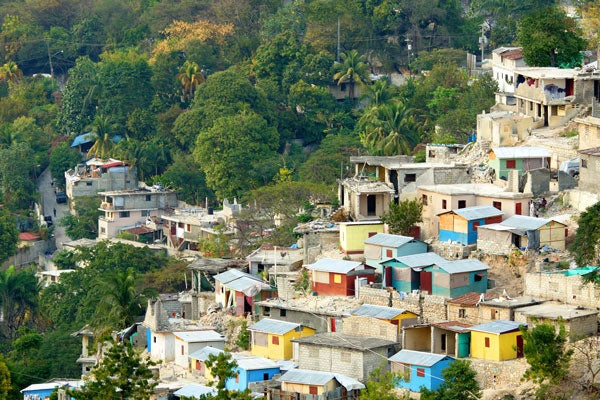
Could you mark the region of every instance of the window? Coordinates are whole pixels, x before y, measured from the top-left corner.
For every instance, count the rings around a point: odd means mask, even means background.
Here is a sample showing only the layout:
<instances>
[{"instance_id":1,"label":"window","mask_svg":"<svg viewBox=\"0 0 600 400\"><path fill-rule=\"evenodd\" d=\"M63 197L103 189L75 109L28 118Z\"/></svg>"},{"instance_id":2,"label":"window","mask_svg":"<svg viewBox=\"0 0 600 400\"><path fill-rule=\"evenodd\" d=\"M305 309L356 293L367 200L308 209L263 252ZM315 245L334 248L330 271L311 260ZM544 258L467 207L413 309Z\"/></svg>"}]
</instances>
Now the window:
<instances>
[{"instance_id":1,"label":"window","mask_svg":"<svg viewBox=\"0 0 600 400\"><path fill-rule=\"evenodd\" d=\"M459 200L458 203L458 209L466 208L466 200Z\"/></svg>"},{"instance_id":2,"label":"window","mask_svg":"<svg viewBox=\"0 0 600 400\"><path fill-rule=\"evenodd\" d=\"M386 249L386 257L391 257L389 258L393 257L392 252L392 250L390 249Z\"/></svg>"},{"instance_id":3,"label":"window","mask_svg":"<svg viewBox=\"0 0 600 400\"><path fill-rule=\"evenodd\" d=\"M480 221L477 221L473 222L473 230L476 231L477 231L477 229L480 225Z\"/></svg>"},{"instance_id":4,"label":"window","mask_svg":"<svg viewBox=\"0 0 600 400\"><path fill-rule=\"evenodd\" d=\"M442 200L442 209L447 209L447 200L443 199L445 200Z\"/></svg>"},{"instance_id":5,"label":"window","mask_svg":"<svg viewBox=\"0 0 600 400\"><path fill-rule=\"evenodd\" d=\"M424 377L425 375L425 373L424 368L417 368L417 377Z\"/></svg>"},{"instance_id":6,"label":"window","mask_svg":"<svg viewBox=\"0 0 600 400\"><path fill-rule=\"evenodd\" d=\"M119 213L119 217L122 218L126 218L130 217L130 212L128 211L120 211Z\"/></svg>"},{"instance_id":7,"label":"window","mask_svg":"<svg viewBox=\"0 0 600 400\"><path fill-rule=\"evenodd\" d=\"M150 215L150 210L142 210L141 212L141 216L144 217L149 217Z\"/></svg>"},{"instance_id":8,"label":"window","mask_svg":"<svg viewBox=\"0 0 600 400\"><path fill-rule=\"evenodd\" d=\"M181 355L182 355L186 354L184 352L184 347L182 344L181 349Z\"/></svg>"},{"instance_id":9,"label":"window","mask_svg":"<svg viewBox=\"0 0 600 400\"><path fill-rule=\"evenodd\" d=\"M287 310L285 309L280 309L280 317L286 317L287 313Z\"/></svg>"},{"instance_id":10,"label":"window","mask_svg":"<svg viewBox=\"0 0 600 400\"><path fill-rule=\"evenodd\" d=\"M512 169L516 168L516 160L512 159L513 160L506 160L506 168L508 169Z\"/></svg>"},{"instance_id":11,"label":"window","mask_svg":"<svg viewBox=\"0 0 600 400\"><path fill-rule=\"evenodd\" d=\"M485 337L485 347L488 348L490 347L490 339L489 337Z\"/></svg>"},{"instance_id":12,"label":"window","mask_svg":"<svg viewBox=\"0 0 600 400\"><path fill-rule=\"evenodd\" d=\"M341 275L339 274L334 274L334 280L333 278L334 283L339 284L342 282Z\"/></svg>"},{"instance_id":13,"label":"window","mask_svg":"<svg viewBox=\"0 0 600 400\"><path fill-rule=\"evenodd\" d=\"M277 336L272 336L272 344L275 345L279 345L279 337Z\"/></svg>"},{"instance_id":14,"label":"window","mask_svg":"<svg viewBox=\"0 0 600 400\"><path fill-rule=\"evenodd\" d=\"M493 309L491 310L490 311L490 318L491 320L495 320L496 318L497 311ZM487 346L485 347L490 347L488 346Z\"/></svg>"},{"instance_id":15,"label":"window","mask_svg":"<svg viewBox=\"0 0 600 400\"><path fill-rule=\"evenodd\" d=\"M263 376L263 380L266 381L270 379L269 376L269 374L268 373L264 373Z\"/></svg>"},{"instance_id":16,"label":"window","mask_svg":"<svg viewBox=\"0 0 600 400\"><path fill-rule=\"evenodd\" d=\"M86 182L86 186L91 186L94 184L91 182Z\"/></svg>"},{"instance_id":17,"label":"window","mask_svg":"<svg viewBox=\"0 0 600 400\"><path fill-rule=\"evenodd\" d=\"M106 233L106 230L103 226L100 230L102 234Z\"/></svg>"},{"instance_id":18,"label":"window","mask_svg":"<svg viewBox=\"0 0 600 400\"><path fill-rule=\"evenodd\" d=\"M428 205L428 202L427 195L423 194L425 195L422 195L422 203L424 206Z\"/></svg>"},{"instance_id":19,"label":"window","mask_svg":"<svg viewBox=\"0 0 600 400\"><path fill-rule=\"evenodd\" d=\"M153 342L156 343L157 341L157 339L155 335L153 338Z\"/></svg>"},{"instance_id":20,"label":"window","mask_svg":"<svg viewBox=\"0 0 600 400\"><path fill-rule=\"evenodd\" d=\"M146 195L145 197L145 201L151 201L151 195Z\"/></svg>"},{"instance_id":21,"label":"window","mask_svg":"<svg viewBox=\"0 0 600 400\"><path fill-rule=\"evenodd\" d=\"M583 159L581 159L581 167L583 168L587 168L587 160Z\"/></svg>"},{"instance_id":22,"label":"window","mask_svg":"<svg viewBox=\"0 0 600 400\"><path fill-rule=\"evenodd\" d=\"M475 282L481 282L484 276L484 274L478 273L479 274L475 274L474 279Z\"/></svg>"},{"instance_id":23,"label":"window","mask_svg":"<svg viewBox=\"0 0 600 400\"><path fill-rule=\"evenodd\" d=\"M318 393L318 388L315 386L309 386L309 394L313 395L317 395Z\"/></svg>"},{"instance_id":24,"label":"window","mask_svg":"<svg viewBox=\"0 0 600 400\"><path fill-rule=\"evenodd\" d=\"M369 232L368 235L369 238L376 235L378 233L376 232Z\"/></svg>"},{"instance_id":25,"label":"window","mask_svg":"<svg viewBox=\"0 0 600 400\"><path fill-rule=\"evenodd\" d=\"M406 183L411 182L415 182L416 180L416 174L406 174L404 177L404 182Z\"/></svg>"},{"instance_id":26,"label":"window","mask_svg":"<svg viewBox=\"0 0 600 400\"><path fill-rule=\"evenodd\" d=\"M428 157L431 158L435 158L435 151L433 150L429 150Z\"/></svg>"},{"instance_id":27,"label":"window","mask_svg":"<svg viewBox=\"0 0 600 400\"><path fill-rule=\"evenodd\" d=\"M190 232L191 230L191 224L186 224L185 226L185 230L186 232Z\"/></svg>"},{"instance_id":28,"label":"window","mask_svg":"<svg viewBox=\"0 0 600 400\"><path fill-rule=\"evenodd\" d=\"M458 310L458 314L459 318L466 318L466 309L462 308Z\"/></svg>"},{"instance_id":29,"label":"window","mask_svg":"<svg viewBox=\"0 0 600 400\"><path fill-rule=\"evenodd\" d=\"M565 237L568 237L568 228L565 228Z\"/></svg>"},{"instance_id":30,"label":"window","mask_svg":"<svg viewBox=\"0 0 600 400\"><path fill-rule=\"evenodd\" d=\"M270 307L264 307L263 310L263 315L266 316L270 316Z\"/></svg>"},{"instance_id":31,"label":"window","mask_svg":"<svg viewBox=\"0 0 600 400\"><path fill-rule=\"evenodd\" d=\"M499 210L502 210L502 203L498 201L494 201L492 205L493 205L493 207Z\"/></svg>"},{"instance_id":32,"label":"window","mask_svg":"<svg viewBox=\"0 0 600 400\"><path fill-rule=\"evenodd\" d=\"M522 213L522 207L521 203L516 203L515 206L515 214L517 215L521 215Z\"/></svg>"}]
</instances>

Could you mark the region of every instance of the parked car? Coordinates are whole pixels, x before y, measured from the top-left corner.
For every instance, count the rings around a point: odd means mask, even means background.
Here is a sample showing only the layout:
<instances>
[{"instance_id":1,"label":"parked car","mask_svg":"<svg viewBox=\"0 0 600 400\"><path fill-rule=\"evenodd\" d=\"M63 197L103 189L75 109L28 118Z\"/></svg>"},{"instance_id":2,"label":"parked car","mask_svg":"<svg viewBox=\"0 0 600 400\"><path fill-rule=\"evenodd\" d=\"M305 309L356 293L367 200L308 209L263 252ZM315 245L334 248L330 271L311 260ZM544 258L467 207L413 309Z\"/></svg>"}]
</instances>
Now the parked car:
<instances>
[{"instance_id":1,"label":"parked car","mask_svg":"<svg viewBox=\"0 0 600 400\"><path fill-rule=\"evenodd\" d=\"M44 216L44 221L46 222L46 226L49 227L53 225L53 223L52 216Z\"/></svg>"},{"instance_id":2,"label":"parked car","mask_svg":"<svg viewBox=\"0 0 600 400\"><path fill-rule=\"evenodd\" d=\"M67 197L65 193L66 192L57 192L56 195L56 202L59 203L66 203L67 201Z\"/></svg>"}]
</instances>

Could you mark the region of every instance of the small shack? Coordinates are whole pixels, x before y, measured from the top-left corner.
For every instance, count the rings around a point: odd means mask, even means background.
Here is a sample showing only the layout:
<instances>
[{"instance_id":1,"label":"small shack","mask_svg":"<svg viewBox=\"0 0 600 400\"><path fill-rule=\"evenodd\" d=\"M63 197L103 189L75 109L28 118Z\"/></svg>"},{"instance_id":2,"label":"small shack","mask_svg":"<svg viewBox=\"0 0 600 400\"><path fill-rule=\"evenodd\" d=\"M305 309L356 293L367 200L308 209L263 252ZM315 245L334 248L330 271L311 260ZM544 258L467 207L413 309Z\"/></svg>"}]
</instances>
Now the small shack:
<instances>
[{"instance_id":1,"label":"small shack","mask_svg":"<svg viewBox=\"0 0 600 400\"><path fill-rule=\"evenodd\" d=\"M469 207L448 211L438 214L439 218L439 240L442 242L448 241L460 243L464 245L476 244L477 238L478 226L501 222L504 212L492 206L486 205Z\"/></svg>"},{"instance_id":2,"label":"small shack","mask_svg":"<svg viewBox=\"0 0 600 400\"><path fill-rule=\"evenodd\" d=\"M374 281L374 268L364 265L360 262L326 258L323 258L305 267L312 272L311 280L313 292L318 295L351 296L355 295L355 281L361 278L365 278L366 282L371 283Z\"/></svg>"},{"instance_id":3,"label":"small shack","mask_svg":"<svg viewBox=\"0 0 600 400\"><path fill-rule=\"evenodd\" d=\"M442 371L448 367L455 360L447 355L416 351L404 349L389 358L390 366L392 372L398 374L400 378L397 381L397 387L409 389L412 392L420 392L423 386L429 390L437 390L445 380L442 377Z\"/></svg>"}]
</instances>

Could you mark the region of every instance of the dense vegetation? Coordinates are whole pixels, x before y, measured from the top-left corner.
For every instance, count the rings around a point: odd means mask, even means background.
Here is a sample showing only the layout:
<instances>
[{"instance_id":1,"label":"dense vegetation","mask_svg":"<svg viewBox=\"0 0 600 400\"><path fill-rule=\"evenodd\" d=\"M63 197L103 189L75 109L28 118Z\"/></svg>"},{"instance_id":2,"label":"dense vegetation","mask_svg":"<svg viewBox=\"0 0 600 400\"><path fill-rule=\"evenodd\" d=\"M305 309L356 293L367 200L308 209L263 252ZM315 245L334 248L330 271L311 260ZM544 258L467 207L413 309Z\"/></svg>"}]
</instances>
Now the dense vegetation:
<instances>
[{"instance_id":1,"label":"dense vegetation","mask_svg":"<svg viewBox=\"0 0 600 400\"><path fill-rule=\"evenodd\" d=\"M384 155L415 154L425 142L464 142L476 127L476 114L493 106L496 85L489 75L473 76L464 68L467 52L478 53L483 22L487 53L497 46L518 44L520 34L539 22L529 14L554 5L552 0L502 1L475 0L464 10L459 0L304 0L288 2L265 0L128 0L26 0L0 2L0 204L0 262L15 252L18 230L37 229L30 210L37 199L35 180L48 165L59 186L63 184L62 171L74 165L79 156L70 146L74 136L90 131L96 140L89 156L121 158L138 168L140 179L177 190L182 201L202 205L207 197L212 204L235 197L249 206L238 222L237 252L244 255L266 231L274 244L290 245L300 208L308 214L316 202L335 200L335 180L346 173L343 166L350 155L365 154ZM0 395L7 387L2 384L6 364L11 373L12 388L8 398L17 398L19 388L52 377L78 377L79 342L69 335L88 323L99 335L124 326L144 311L145 299L160 291L181 290L181 265L158 255L120 245L108 250L104 244L69 255L61 252L55 259L64 270L82 263L87 267L65 276L58 285L40 288L31 269L0 271L0 307L9 324L0 331ZM62 221L72 238L95 237L97 212L93 200L81 200L76 215ZM542 64L549 48L562 57L550 63L568 63L573 55L560 50L584 46L577 30L562 42L541 37L530 57ZM577 6L590 17L599 14L593 2L583 1ZM387 77L401 72L406 84L394 86ZM212 251L223 252L216 242L202 244ZM339 100L331 94L335 88L344 90ZM557 9L543 15L564 16ZM282 223L273 231L275 218Z\"/></svg>"}]
</instances>

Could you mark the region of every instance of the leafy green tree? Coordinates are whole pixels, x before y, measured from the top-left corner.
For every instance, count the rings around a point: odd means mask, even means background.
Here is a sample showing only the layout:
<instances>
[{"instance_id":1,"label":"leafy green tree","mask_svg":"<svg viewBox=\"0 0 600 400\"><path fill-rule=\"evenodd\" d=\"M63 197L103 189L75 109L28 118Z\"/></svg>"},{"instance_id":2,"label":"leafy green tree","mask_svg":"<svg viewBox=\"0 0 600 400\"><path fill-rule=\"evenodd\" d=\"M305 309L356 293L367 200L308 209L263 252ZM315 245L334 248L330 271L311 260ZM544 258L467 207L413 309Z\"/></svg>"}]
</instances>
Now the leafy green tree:
<instances>
[{"instance_id":1,"label":"leafy green tree","mask_svg":"<svg viewBox=\"0 0 600 400\"><path fill-rule=\"evenodd\" d=\"M241 324L240 331L238 335L236 340L236 344L240 349L245 350L249 350L250 346L250 332L247 328L247 321L243 320Z\"/></svg>"},{"instance_id":2,"label":"leafy green tree","mask_svg":"<svg viewBox=\"0 0 600 400\"><path fill-rule=\"evenodd\" d=\"M197 86L205 82L205 78L203 73L197 63L186 60L179 70L177 77L181 84L183 88L183 92L182 99L183 102L189 102L194 96Z\"/></svg>"},{"instance_id":3,"label":"leafy green tree","mask_svg":"<svg viewBox=\"0 0 600 400\"><path fill-rule=\"evenodd\" d=\"M92 196L83 196L76 199L73 206L75 214L69 214L61 218L59 222L61 226L65 226L65 232L71 239L75 240L83 238L93 239L97 237L98 229L98 218L102 212L98 210L102 199Z\"/></svg>"},{"instance_id":4,"label":"leafy green tree","mask_svg":"<svg viewBox=\"0 0 600 400\"><path fill-rule=\"evenodd\" d=\"M382 215L381 218L382 222L388 225L390 234L398 234L406 236L410 236L411 229L418 223L422 221L422 212L423 204L418 200L405 200L398 203L392 202L389 205L389 210Z\"/></svg>"},{"instance_id":5,"label":"leafy green tree","mask_svg":"<svg viewBox=\"0 0 600 400\"><path fill-rule=\"evenodd\" d=\"M395 389L395 382L397 378L394 374L381 368L377 368L370 373L369 378L365 383L365 389L361 391L360 398L366 400L396 400L401 399L406 400L410 398L407 394L400 398L392 391Z\"/></svg>"},{"instance_id":6,"label":"leafy green tree","mask_svg":"<svg viewBox=\"0 0 600 400\"><path fill-rule=\"evenodd\" d=\"M112 342L101 363L96 366L91 372L92 379L87 379L81 388L68 391L69 395L76 400L92 400L100 398L115 399L133 399L148 400L153 397L155 387L159 383L153 380L153 374L149 367L156 364L148 358L142 358L139 352L127 341L119 343Z\"/></svg>"},{"instance_id":7,"label":"leafy green tree","mask_svg":"<svg viewBox=\"0 0 600 400\"><path fill-rule=\"evenodd\" d=\"M422 388L421 395L421 400L460 400L472 398L480 398L481 394L479 385L476 379L477 374L471 367L471 362L467 360L455 360L447 368L442 371L442 377L444 381L438 389L433 391Z\"/></svg>"},{"instance_id":8,"label":"leafy green tree","mask_svg":"<svg viewBox=\"0 0 600 400\"><path fill-rule=\"evenodd\" d=\"M336 71L333 77L339 87L343 84L348 84L348 97L353 101L355 98L355 85L363 86L368 80L369 69L364 56L359 54L358 50L350 50L349 52L340 54L342 62L334 64L333 69Z\"/></svg>"},{"instance_id":9,"label":"leafy green tree","mask_svg":"<svg viewBox=\"0 0 600 400\"><path fill-rule=\"evenodd\" d=\"M583 267L587 265L597 265L600 260L597 249L600 241L600 202L590 207L585 211L581 213L578 219L578 228L575 234L574 240L569 249L575 256L575 260L578 266ZM588 278L594 278L591 274Z\"/></svg>"},{"instance_id":10,"label":"leafy green tree","mask_svg":"<svg viewBox=\"0 0 600 400\"><path fill-rule=\"evenodd\" d=\"M236 361L232 358L231 353L226 352L222 352L218 354L210 354L206 362L206 366L210 369L212 376L216 378L216 384L213 382L217 390L217 395L208 397L213 399L222 400L238 399L241 400L251 400L250 393L248 389L242 392L228 390L226 387L227 380L235 377L237 373L236 369L238 365Z\"/></svg>"},{"instance_id":11,"label":"leafy green tree","mask_svg":"<svg viewBox=\"0 0 600 400\"><path fill-rule=\"evenodd\" d=\"M13 339L19 327L24 326L32 321L38 315L38 302L39 286L35 275L35 271L29 269L17 271L14 266L10 266L7 270L0 271L0 308L2 312L3 319L1 325L4 327L0 331L5 338Z\"/></svg>"},{"instance_id":12,"label":"leafy green tree","mask_svg":"<svg viewBox=\"0 0 600 400\"><path fill-rule=\"evenodd\" d=\"M33 153L31 147L26 143L16 143L5 149L0 149L0 180L5 206L12 210L20 209L25 210L29 208L33 202L36 191L35 181L31 179L35 167Z\"/></svg>"},{"instance_id":13,"label":"leafy green tree","mask_svg":"<svg viewBox=\"0 0 600 400\"><path fill-rule=\"evenodd\" d=\"M97 158L104 159L110 155L114 145L113 137L116 126L112 121L112 118L107 115L101 114L97 114L94 118L90 127L91 132L95 135L95 141L94 143L87 153L88 157L92 155Z\"/></svg>"},{"instance_id":14,"label":"leafy green tree","mask_svg":"<svg viewBox=\"0 0 600 400\"><path fill-rule=\"evenodd\" d=\"M540 384L544 383L557 384L568 374L570 360L573 353L573 349L566 349L567 335L564 325L561 322L558 333L553 325L546 323L536 323L530 331L525 325L520 328L523 338L524 343L523 352L527 360L529 367L525 373L524 378L529 379L536 383Z\"/></svg>"},{"instance_id":15,"label":"leafy green tree","mask_svg":"<svg viewBox=\"0 0 600 400\"><path fill-rule=\"evenodd\" d=\"M534 10L527 14L519 21L517 33L517 40L523 49L523 57L527 65L539 67L573 67L582 65L580 52L585 49L586 43L583 37L583 33L573 18L568 17L563 9L558 6L552 6Z\"/></svg>"},{"instance_id":16,"label":"leafy green tree","mask_svg":"<svg viewBox=\"0 0 600 400\"><path fill-rule=\"evenodd\" d=\"M4 207L0 207L0 243L3 243L0 247L0 264L4 263L11 256L16 253L19 234L14 217L10 214L9 210Z\"/></svg>"},{"instance_id":17,"label":"leafy green tree","mask_svg":"<svg viewBox=\"0 0 600 400\"><path fill-rule=\"evenodd\" d=\"M275 128L269 127L265 119L252 112L242 112L234 116L222 117L216 120L211 128L204 130L199 133L194 154L195 158L206 175L206 181L210 188L214 190L221 199L226 198L239 197L245 192L266 178L254 173L258 162L273 155L278 145L279 138Z\"/></svg>"},{"instance_id":18,"label":"leafy green tree","mask_svg":"<svg viewBox=\"0 0 600 400\"><path fill-rule=\"evenodd\" d=\"M192 156L185 154L181 154L174 157L174 162L168 166L161 176L155 178L165 186L173 190L177 191L178 198L190 204L197 205L204 204L207 197L212 204L215 198L214 193L208 189L205 176L200 167L195 161Z\"/></svg>"},{"instance_id":19,"label":"leafy green tree","mask_svg":"<svg viewBox=\"0 0 600 400\"><path fill-rule=\"evenodd\" d=\"M407 107L403 102L396 100L396 101L378 106L374 106L365 111L358 123L359 135L364 146L368 148L372 154L381 155L387 155L410 154L412 147L418 142L415 121L413 115L413 110Z\"/></svg>"},{"instance_id":20,"label":"leafy green tree","mask_svg":"<svg viewBox=\"0 0 600 400\"><path fill-rule=\"evenodd\" d=\"M52 151L50 155L50 162L49 166L52 178L53 178L57 186L61 187L65 187L65 179L64 172L76 166L81 160L81 155L75 150L69 147L69 146L65 141L56 146Z\"/></svg>"}]
</instances>

